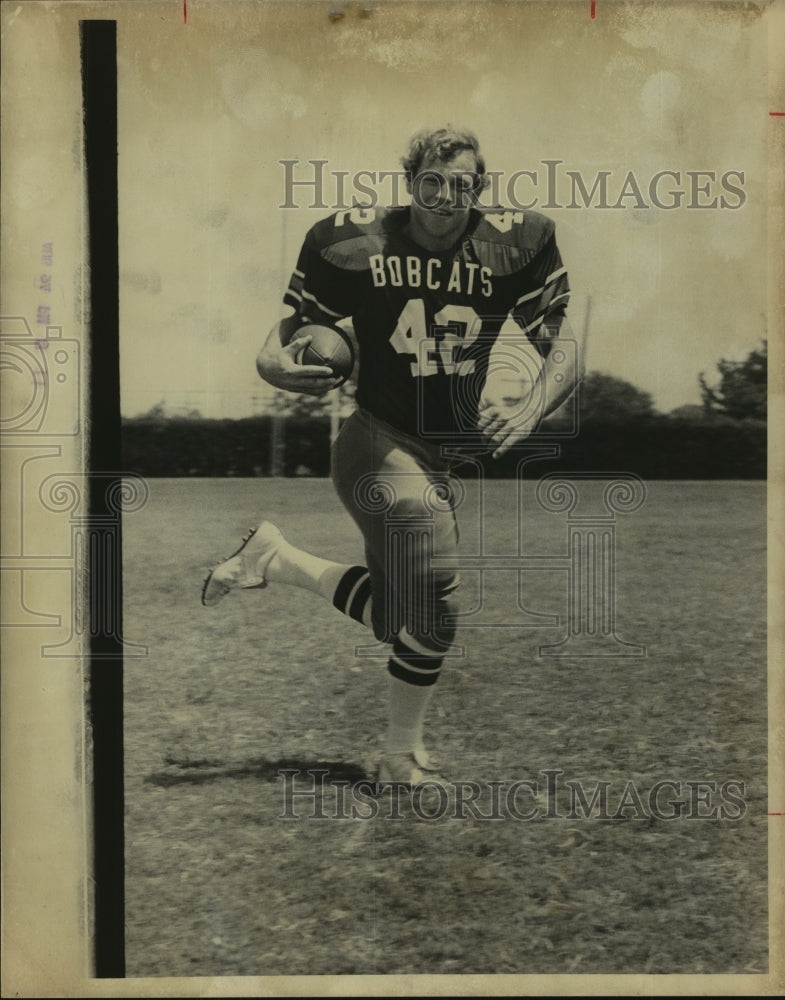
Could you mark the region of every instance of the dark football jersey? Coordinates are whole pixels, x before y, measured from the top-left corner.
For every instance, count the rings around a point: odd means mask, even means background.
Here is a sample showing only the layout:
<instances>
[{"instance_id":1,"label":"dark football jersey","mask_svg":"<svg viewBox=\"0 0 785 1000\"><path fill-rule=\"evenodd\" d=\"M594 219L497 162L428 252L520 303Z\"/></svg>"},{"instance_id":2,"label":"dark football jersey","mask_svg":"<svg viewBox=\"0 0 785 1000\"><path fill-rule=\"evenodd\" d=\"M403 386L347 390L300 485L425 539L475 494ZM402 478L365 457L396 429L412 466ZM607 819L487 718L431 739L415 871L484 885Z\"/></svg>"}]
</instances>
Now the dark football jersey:
<instances>
[{"instance_id":1,"label":"dark football jersey","mask_svg":"<svg viewBox=\"0 0 785 1000\"><path fill-rule=\"evenodd\" d=\"M409 209L354 209L340 212L314 225L306 237L284 301L304 317L314 314L314 306L335 320L351 317L359 348L357 404L404 432L437 440L454 440L475 434L479 398L487 373L490 352L503 324L511 317L544 357L570 298L567 274L556 245L553 221L537 212L471 209L467 228L455 246L444 252L430 251L413 242L405 233Z\"/></svg>"}]
</instances>

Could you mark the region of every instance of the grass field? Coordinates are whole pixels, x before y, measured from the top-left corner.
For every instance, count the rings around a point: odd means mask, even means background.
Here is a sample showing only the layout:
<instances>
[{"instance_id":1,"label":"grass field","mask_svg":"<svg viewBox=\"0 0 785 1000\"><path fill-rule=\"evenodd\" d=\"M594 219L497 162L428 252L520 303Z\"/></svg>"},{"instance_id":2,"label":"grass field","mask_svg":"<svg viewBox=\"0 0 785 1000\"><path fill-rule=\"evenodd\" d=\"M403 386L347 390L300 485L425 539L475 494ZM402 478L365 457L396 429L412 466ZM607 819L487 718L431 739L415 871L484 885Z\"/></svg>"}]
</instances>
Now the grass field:
<instances>
[{"instance_id":1,"label":"grass field","mask_svg":"<svg viewBox=\"0 0 785 1000\"><path fill-rule=\"evenodd\" d=\"M353 654L371 636L316 597L282 586L232 595L218 610L198 603L203 570L264 514L304 547L340 561L363 561L359 536L325 480L151 480L149 505L124 520L125 638L148 645L148 656L126 660L126 907L128 976L465 973L743 973L767 969L765 484L757 482L651 482L644 507L617 520L617 632L623 640L647 645L645 658L543 658L537 648L565 635L566 578L559 568L523 574L522 602L529 612L561 616L558 627L500 627L520 620L515 573L487 573L481 608L477 573L464 574L464 604L479 611L458 634L467 654L447 661L434 701L427 736L454 779L539 783L541 813L532 820L456 818L443 810L431 821L404 801L398 819L382 804L376 817L313 819L313 800L301 799L300 819L285 819L281 766L304 769L328 761L329 778L352 781L374 773L385 722L386 661ZM604 780L615 804L629 781L643 795L659 781L673 780L689 806L673 820L641 815L634 802L614 819L569 818L568 779L589 791ZM485 553L515 552L517 483L486 483ZM527 554L564 554L566 515L541 511L527 482L522 506ZM478 552L478 487L470 482L461 518L463 551ZM711 817L727 781L744 782L743 807ZM548 818L543 771L563 771ZM337 795L329 785L321 802L333 817Z\"/></svg>"}]
</instances>

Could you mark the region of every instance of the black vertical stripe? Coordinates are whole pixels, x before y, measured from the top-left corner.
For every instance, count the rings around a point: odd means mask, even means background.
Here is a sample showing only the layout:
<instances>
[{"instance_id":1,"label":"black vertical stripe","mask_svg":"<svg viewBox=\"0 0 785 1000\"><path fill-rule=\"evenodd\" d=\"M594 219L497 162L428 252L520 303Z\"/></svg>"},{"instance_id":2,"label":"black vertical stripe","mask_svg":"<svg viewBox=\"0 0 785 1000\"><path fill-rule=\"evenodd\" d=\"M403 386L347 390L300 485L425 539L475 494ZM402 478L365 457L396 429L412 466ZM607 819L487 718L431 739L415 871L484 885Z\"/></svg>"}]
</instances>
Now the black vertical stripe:
<instances>
[{"instance_id":1,"label":"black vertical stripe","mask_svg":"<svg viewBox=\"0 0 785 1000\"><path fill-rule=\"evenodd\" d=\"M96 535L107 516L116 516L109 503L113 475L119 479L121 441L119 351L116 22L108 20L84 20L80 22L81 58L90 286L88 440L89 518ZM94 616L90 623L89 703L92 738L93 789L94 965L95 976L117 978L125 976L124 903L123 681L121 628L122 580L118 546L109 551L98 545L92 555L99 563L89 575L87 603ZM112 596L107 609L107 591Z\"/></svg>"},{"instance_id":2,"label":"black vertical stripe","mask_svg":"<svg viewBox=\"0 0 785 1000\"><path fill-rule=\"evenodd\" d=\"M348 615L359 623L363 624L363 613L367 603L371 596L371 586L370 577L360 584L348 610Z\"/></svg>"},{"instance_id":3,"label":"black vertical stripe","mask_svg":"<svg viewBox=\"0 0 785 1000\"><path fill-rule=\"evenodd\" d=\"M347 605L350 593L359 580L368 572L367 568L363 566L353 566L346 571L340 581L336 589L333 599L333 605L344 614L348 614Z\"/></svg>"}]
</instances>

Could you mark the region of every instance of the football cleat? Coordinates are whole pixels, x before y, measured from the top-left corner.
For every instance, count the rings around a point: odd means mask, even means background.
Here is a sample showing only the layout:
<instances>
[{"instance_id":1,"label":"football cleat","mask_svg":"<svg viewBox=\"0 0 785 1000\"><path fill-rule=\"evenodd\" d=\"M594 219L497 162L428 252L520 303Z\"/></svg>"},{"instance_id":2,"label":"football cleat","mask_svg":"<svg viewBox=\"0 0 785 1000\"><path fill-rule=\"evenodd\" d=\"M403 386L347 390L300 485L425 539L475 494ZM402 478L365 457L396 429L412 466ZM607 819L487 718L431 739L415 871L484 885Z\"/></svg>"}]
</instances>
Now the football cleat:
<instances>
[{"instance_id":1,"label":"football cleat","mask_svg":"<svg viewBox=\"0 0 785 1000\"><path fill-rule=\"evenodd\" d=\"M386 754L381 760L378 773L377 786L394 785L402 785L410 790L426 783L437 785L443 785L443 779L438 773L438 767L430 758L426 750L417 750L397 752Z\"/></svg>"},{"instance_id":2,"label":"football cleat","mask_svg":"<svg viewBox=\"0 0 785 1000\"><path fill-rule=\"evenodd\" d=\"M208 575L203 584L201 600L203 605L210 607L216 605L231 591L235 589L266 588L265 570L284 539L279 529L269 522L264 521L245 536L239 548L229 557L220 562Z\"/></svg>"}]
</instances>

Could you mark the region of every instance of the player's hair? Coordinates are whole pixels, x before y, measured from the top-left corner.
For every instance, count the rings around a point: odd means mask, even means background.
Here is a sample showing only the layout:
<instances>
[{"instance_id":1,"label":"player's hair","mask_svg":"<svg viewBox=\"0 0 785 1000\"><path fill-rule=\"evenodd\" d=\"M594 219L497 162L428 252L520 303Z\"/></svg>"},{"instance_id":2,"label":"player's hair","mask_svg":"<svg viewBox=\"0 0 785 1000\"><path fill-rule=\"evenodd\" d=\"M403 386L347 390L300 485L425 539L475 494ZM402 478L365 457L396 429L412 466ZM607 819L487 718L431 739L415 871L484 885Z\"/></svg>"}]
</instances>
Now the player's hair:
<instances>
[{"instance_id":1,"label":"player's hair","mask_svg":"<svg viewBox=\"0 0 785 1000\"><path fill-rule=\"evenodd\" d=\"M491 182L486 175L485 159L480 151L478 139L471 131L449 126L437 129L423 129L415 133L410 139L407 154L400 159L407 180L410 184L420 171L425 162L437 160L448 162L462 151L467 150L475 155L477 180L474 190L481 191Z\"/></svg>"}]
</instances>

